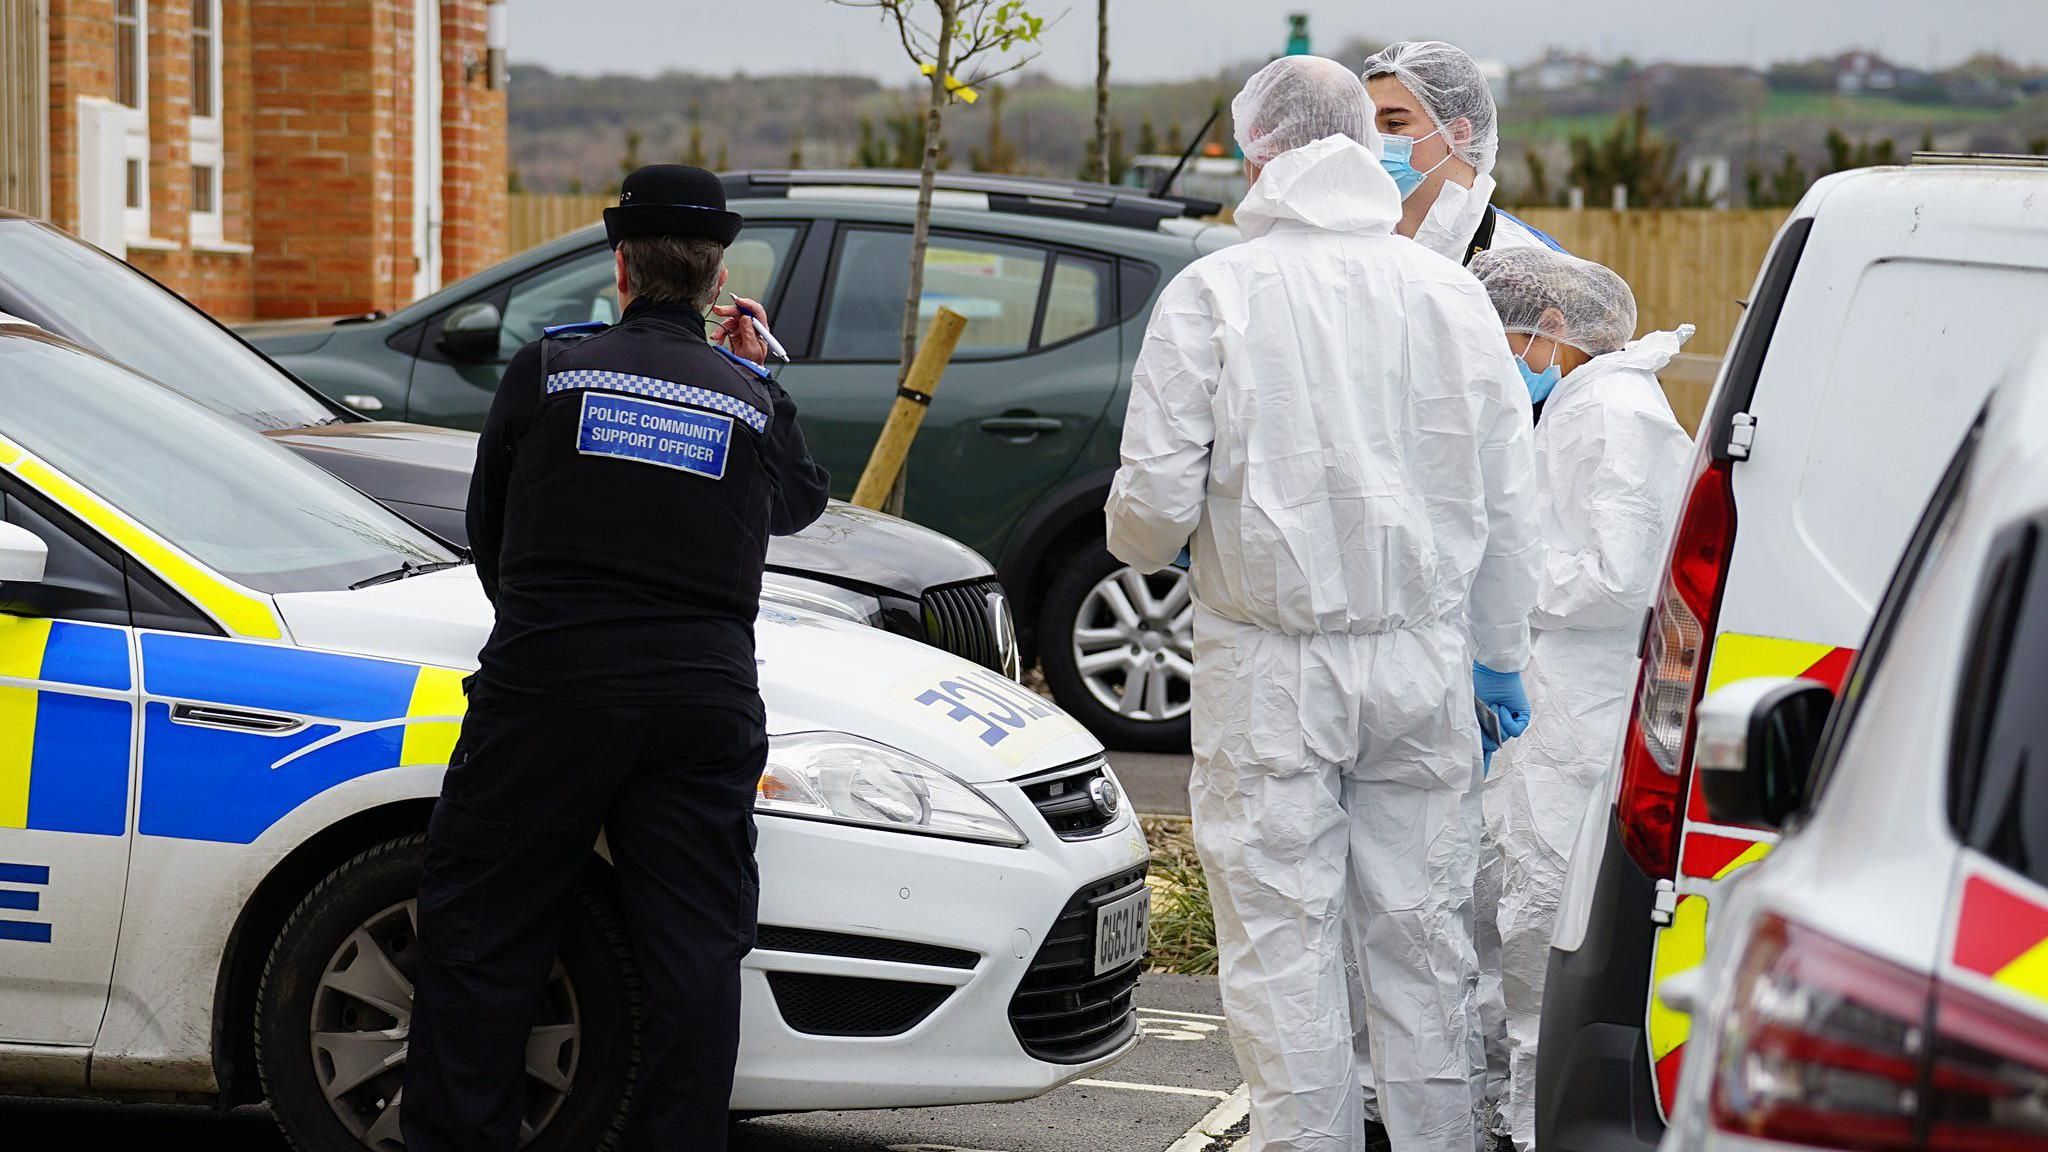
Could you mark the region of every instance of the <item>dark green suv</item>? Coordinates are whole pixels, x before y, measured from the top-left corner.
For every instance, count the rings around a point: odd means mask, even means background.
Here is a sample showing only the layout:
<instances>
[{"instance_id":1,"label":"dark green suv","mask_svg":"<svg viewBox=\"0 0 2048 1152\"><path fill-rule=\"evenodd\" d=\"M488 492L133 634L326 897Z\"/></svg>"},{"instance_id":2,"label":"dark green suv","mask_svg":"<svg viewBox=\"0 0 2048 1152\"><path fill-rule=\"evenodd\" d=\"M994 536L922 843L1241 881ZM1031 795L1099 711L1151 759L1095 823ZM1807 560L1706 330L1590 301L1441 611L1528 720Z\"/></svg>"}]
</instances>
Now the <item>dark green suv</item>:
<instances>
[{"instance_id":1,"label":"dark green suv","mask_svg":"<svg viewBox=\"0 0 2048 1152\"><path fill-rule=\"evenodd\" d=\"M1192 218L1214 205L1152 198L1125 189L1008 177L943 174L935 200L923 311L944 305L968 317L965 333L910 456L906 516L967 543L994 560L1056 698L1113 746L1185 749L1192 652L1189 591L1178 571L1146 578L1121 567L1102 549L1104 497L1115 468L1130 373L1156 293L1185 263L1236 240L1236 231ZM746 230L727 254L733 291L763 301L792 360L779 377L798 402L809 444L834 475L835 495L849 495L895 395L900 322L915 196L914 172L743 172L724 177L729 205L746 217ZM518 256L388 316L250 325L241 331L259 348L335 399L380 418L479 428L507 358L549 325L616 318L612 257L594 225Z\"/></svg>"}]
</instances>

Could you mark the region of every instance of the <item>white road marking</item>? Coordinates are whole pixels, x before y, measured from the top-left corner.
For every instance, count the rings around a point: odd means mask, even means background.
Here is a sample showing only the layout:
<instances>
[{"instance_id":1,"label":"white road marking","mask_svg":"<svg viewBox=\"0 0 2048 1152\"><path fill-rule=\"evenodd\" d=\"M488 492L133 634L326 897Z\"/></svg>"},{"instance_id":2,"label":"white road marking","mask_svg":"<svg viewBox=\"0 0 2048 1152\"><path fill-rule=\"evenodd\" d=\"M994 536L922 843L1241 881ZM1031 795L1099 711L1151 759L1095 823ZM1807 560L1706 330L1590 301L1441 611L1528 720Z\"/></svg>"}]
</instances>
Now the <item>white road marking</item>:
<instances>
[{"instance_id":1,"label":"white road marking","mask_svg":"<svg viewBox=\"0 0 2048 1152\"><path fill-rule=\"evenodd\" d=\"M1083 1078L1069 1083L1084 1086L1198 1097L1220 1100L1228 1099L1228 1093L1213 1090L1175 1086L1146 1084Z\"/></svg>"},{"instance_id":2,"label":"white road marking","mask_svg":"<svg viewBox=\"0 0 2048 1152\"><path fill-rule=\"evenodd\" d=\"M1220 1029L1221 1025L1205 1021L1183 1019L1178 1017L1140 1018L1138 1024L1139 1033L1146 1039L1178 1041L1200 1041L1209 1039Z\"/></svg>"},{"instance_id":3,"label":"white road marking","mask_svg":"<svg viewBox=\"0 0 2048 1152\"><path fill-rule=\"evenodd\" d=\"M1245 1118L1249 1111L1248 1085L1241 1085L1164 1151L1166 1152L1204 1152L1216 1137Z\"/></svg>"},{"instance_id":4,"label":"white road marking","mask_svg":"<svg viewBox=\"0 0 2048 1152\"><path fill-rule=\"evenodd\" d=\"M886 1152L995 1152L995 1150L962 1148L955 1146L919 1143L921 1144L901 1144L887 1146Z\"/></svg>"},{"instance_id":5,"label":"white road marking","mask_svg":"<svg viewBox=\"0 0 2048 1152\"><path fill-rule=\"evenodd\" d=\"M1136 1010L1141 1013L1199 1020L1223 1022L1228 1019L1224 1016L1220 1015L1189 1012L1152 1008L1140 1006Z\"/></svg>"}]
</instances>

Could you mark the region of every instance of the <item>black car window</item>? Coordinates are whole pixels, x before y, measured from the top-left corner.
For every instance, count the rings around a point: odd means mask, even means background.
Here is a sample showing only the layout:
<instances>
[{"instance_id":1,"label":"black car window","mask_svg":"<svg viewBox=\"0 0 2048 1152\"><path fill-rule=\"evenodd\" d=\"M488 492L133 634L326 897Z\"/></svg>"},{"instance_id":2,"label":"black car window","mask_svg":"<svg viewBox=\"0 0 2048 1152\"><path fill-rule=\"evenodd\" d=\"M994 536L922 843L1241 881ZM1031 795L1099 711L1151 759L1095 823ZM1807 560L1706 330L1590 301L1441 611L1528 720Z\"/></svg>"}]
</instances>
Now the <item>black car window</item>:
<instances>
[{"instance_id":1,"label":"black car window","mask_svg":"<svg viewBox=\"0 0 2048 1152\"><path fill-rule=\"evenodd\" d=\"M1035 246L966 237L933 235L927 248L919 330L921 337L942 304L968 320L954 359L985 358L1023 353L1032 347L1051 252ZM842 233L826 307L819 358L829 361L896 361L899 357L910 248L910 232L898 229L853 228Z\"/></svg>"},{"instance_id":2,"label":"black car window","mask_svg":"<svg viewBox=\"0 0 2048 1152\"><path fill-rule=\"evenodd\" d=\"M37 536L48 548L43 579L39 583L0 582L0 612L16 616L60 619L125 626L131 623L124 564L119 553L103 542L75 535L57 519L57 513L10 477L0 480L0 518Z\"/></svg>"},{"instance_id":3,"label":"black car window","mask_svg":"<svg viewBox=\"0 0 2048 1152\"><path fill-rule=\"evenodd\" d=\"M25 317L116 360L226 416L259 429L295 428L336 421L337 413L198 309L127 265L86 244L30 221L0 223L0 295Z\"/></svg>"},{"instance_id":4,"label":"black car window","mask_svg":"<svg viewBox=\"0 0 2048 1152\"><path fill-rule=\"evenodd\" d=\"M1109 264L1105 261L1062 253L1056 261L1047 290L1045 308L1038 342L1039 346L1050 346L1085 334L1109 324L1113 313L1113 293Z\"/></svg>"},{"instance_id":5,"label":"black car window","mask_svg":"<svg viewBox=\"0 0 2048 1152\"><path fill-rule=\"evenodd\" d=\"M619 319L614 258L610 248L599 248L551 266L513 285L505 304L499 344L500 359L508 360L522 345L539 338L545 328L556 325L596 321L610 323ZM756 300L769 301L799 231L796 225L750 225L726 252L727 291Z\"/></svg>"},{"instance_id":6,"label":"black car window","mask_svg":"<svg viewBox=\"0 0 2048 1152\"><path fill-rule=\"evenodd\" d=\"M1994 541L1976 607L1957 705L1950 771L1949 815L1960 841L2039 883L2048 886L2048 711L2041 704L2048 696L2048 564L2041 563L2042 540L2048 516L2004 530Z\"/></svg>"},{"instance_id":7,"label":"black car window","mask_svg":"<svg viewBox=\"0 0 2048 1152\"><path fill-rule=\"evenodd\" d=\"M1835 778L1848 732L1852 731L1869 683L1888 655L1893 635L1919 587L1922 574L1929 570L1961 505L1961 496L1984 429L1985 415L1981 410L1974 424L1969 428L1926 505L1874 616L1870 630L1847 675L1839 702L1829 717L1808 785L1806 805L1810 808Z\"/></svg>"}]
</instances>

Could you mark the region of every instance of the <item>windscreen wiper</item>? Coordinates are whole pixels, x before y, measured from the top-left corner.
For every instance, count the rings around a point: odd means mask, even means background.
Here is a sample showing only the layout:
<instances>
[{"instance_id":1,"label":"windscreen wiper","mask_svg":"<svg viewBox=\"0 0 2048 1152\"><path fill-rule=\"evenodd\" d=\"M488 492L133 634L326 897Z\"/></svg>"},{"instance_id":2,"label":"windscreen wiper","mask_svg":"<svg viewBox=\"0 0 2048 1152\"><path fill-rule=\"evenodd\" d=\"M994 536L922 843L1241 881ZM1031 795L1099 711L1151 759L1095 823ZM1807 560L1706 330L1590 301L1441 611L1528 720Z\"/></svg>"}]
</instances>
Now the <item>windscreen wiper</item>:
<instances>
[{"instance_id":1,"label":"windscreen wiper","mask_svg":"<svg viewBox=\"0 0 2048 1152\"><path fill-rule=\"evenodd\" d=\"M461 566L469 561L457 561L426 563L407 560L397 569L366 578L350 585L350 590L357 590L372 586L396 581L415 576L444 570Z\"/></svg>"}]
</instances>

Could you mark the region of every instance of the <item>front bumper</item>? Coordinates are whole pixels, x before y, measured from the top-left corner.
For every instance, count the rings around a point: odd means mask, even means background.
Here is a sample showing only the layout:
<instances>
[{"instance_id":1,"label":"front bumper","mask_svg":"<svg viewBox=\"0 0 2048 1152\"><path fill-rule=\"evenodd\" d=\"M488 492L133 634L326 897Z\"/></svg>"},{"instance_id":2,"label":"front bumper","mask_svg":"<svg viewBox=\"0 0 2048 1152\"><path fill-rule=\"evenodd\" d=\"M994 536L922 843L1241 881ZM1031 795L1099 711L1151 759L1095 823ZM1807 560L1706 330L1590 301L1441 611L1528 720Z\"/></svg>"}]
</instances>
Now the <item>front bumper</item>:
<instances>
[{"instance_id":1,"label":"front bumper","mask_svg":"<svg viewBox=\"0 0 2048 1152\"><path fill-rule=\"evenodd\" d=\"M1546 979L1538 1051L1535 1146L1550 1152L1654 1152L1666 1128L1656 1105L1644 1023L1652 967L1654 883L1640 870L1621 843L1619 826L1611 808L1606 811L1608 843L1602 855L1585 940L1575 952L1552 950Z\"/></svg>"},{"instance_id":2,"label":"front bumper","mask_svg":"<svg viewBox=\"0 0 2048 1152\"><path fill-rule=\"evenodd\" d=\"M1013 999L1030 972L1037 987L1045 977L1038 953L1072 945L1074 902L1110 885L1123 892L1149 856L1142 833L1128 809L1098 835L1072 841L1059 838L1017 784L981 786L1031 840L1019 849L769 816L759 817L763 942L743 963L742 1046L733 1100L735 1111L758 1112L944 1105L1030 1098L1115 1060L1134 1042L1134 1026L1103 1027L1102 1009L1075 1026L1096 1028L1095 1043L1062 1051L1060 1062L1027 1054L1013 1018ZM1127 994L1119 1011L1131 1016Z\"/></svg>"}]
</instances>

